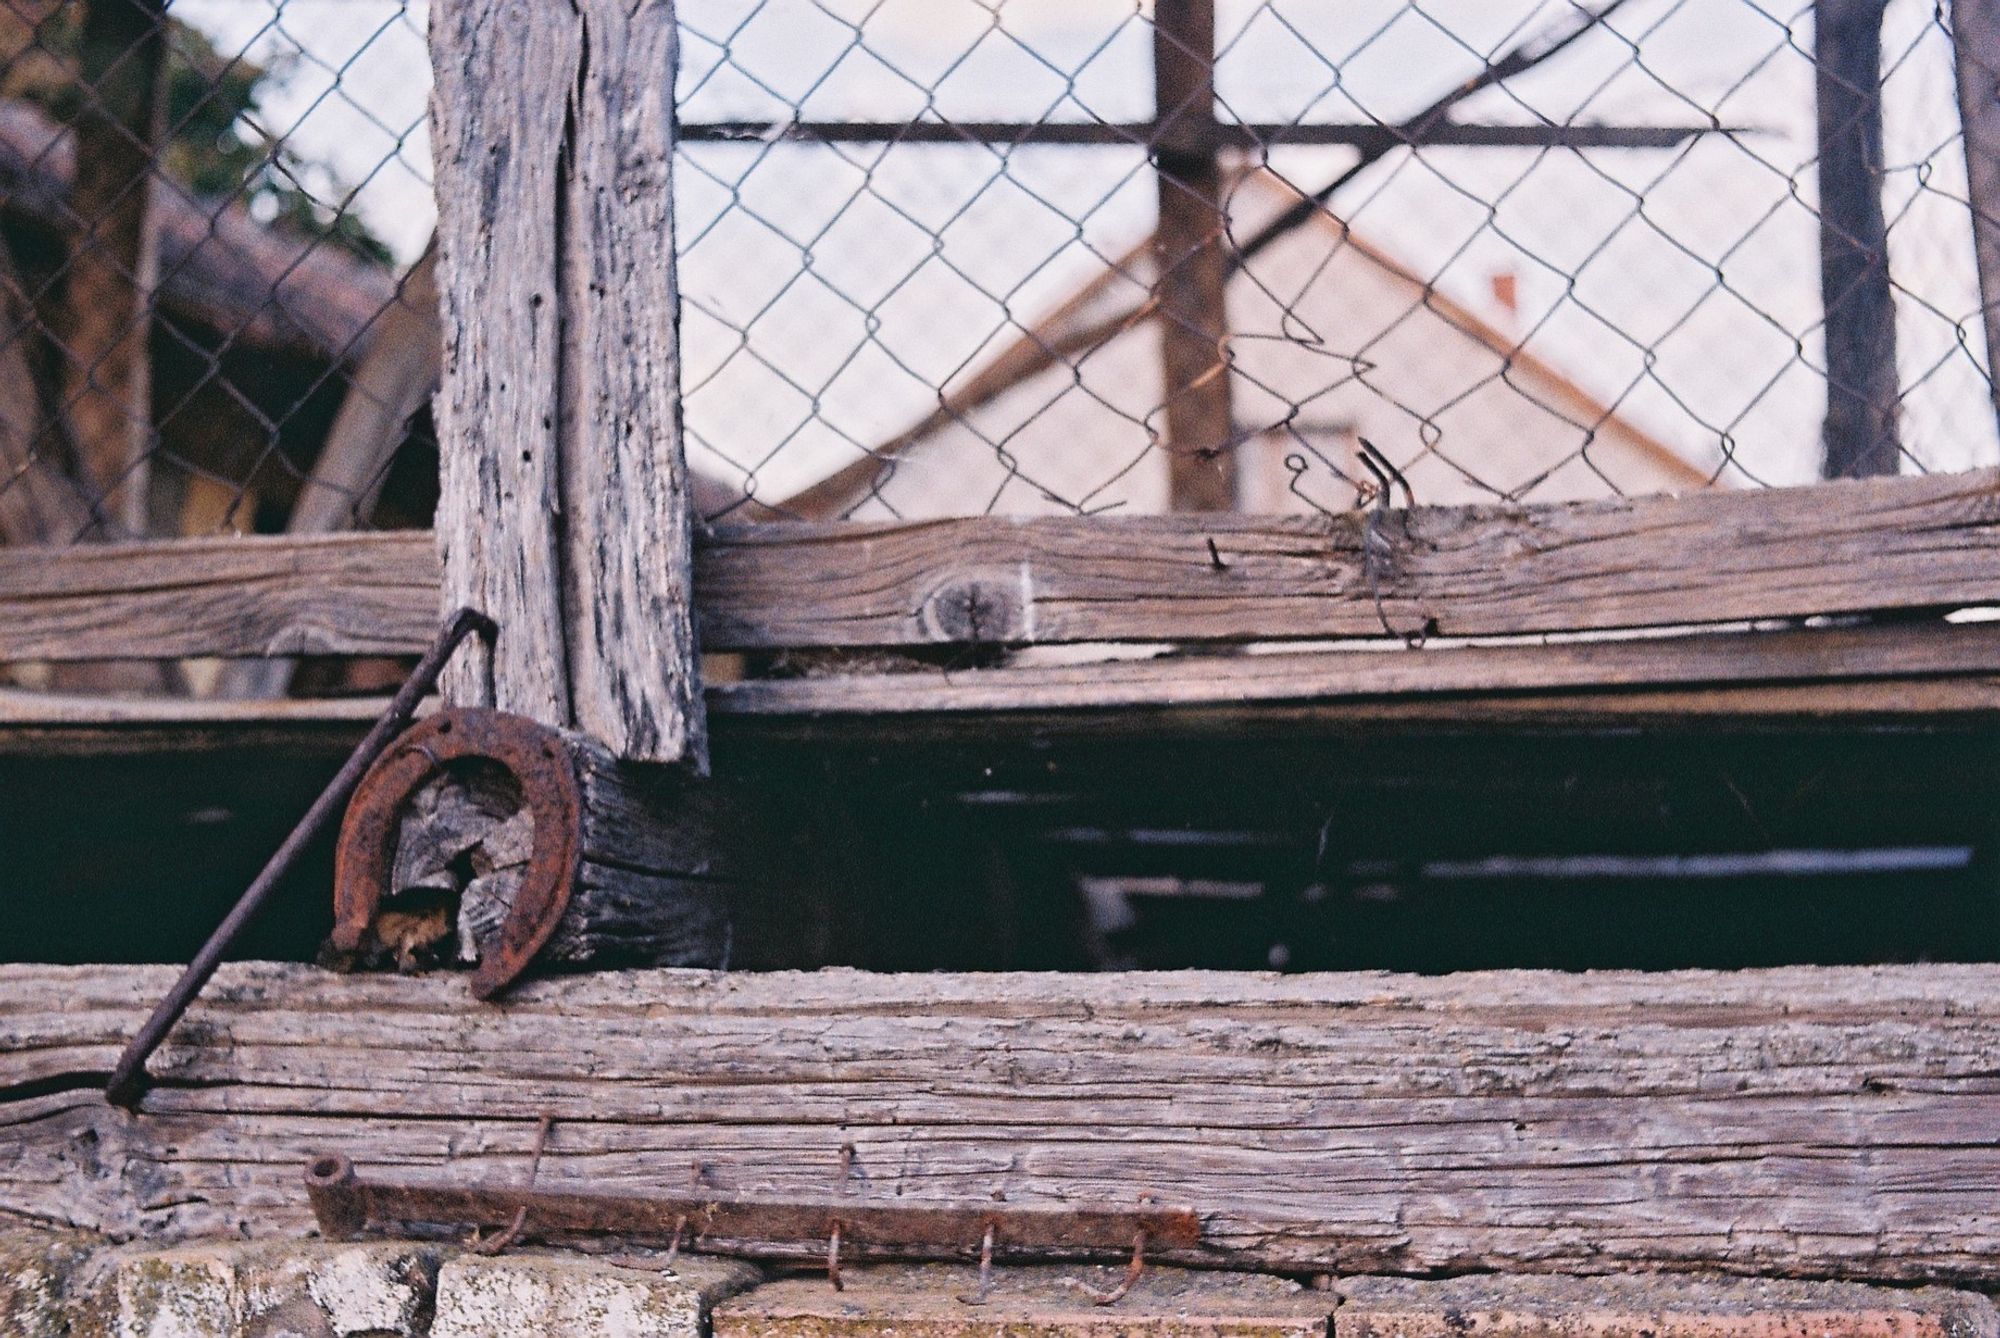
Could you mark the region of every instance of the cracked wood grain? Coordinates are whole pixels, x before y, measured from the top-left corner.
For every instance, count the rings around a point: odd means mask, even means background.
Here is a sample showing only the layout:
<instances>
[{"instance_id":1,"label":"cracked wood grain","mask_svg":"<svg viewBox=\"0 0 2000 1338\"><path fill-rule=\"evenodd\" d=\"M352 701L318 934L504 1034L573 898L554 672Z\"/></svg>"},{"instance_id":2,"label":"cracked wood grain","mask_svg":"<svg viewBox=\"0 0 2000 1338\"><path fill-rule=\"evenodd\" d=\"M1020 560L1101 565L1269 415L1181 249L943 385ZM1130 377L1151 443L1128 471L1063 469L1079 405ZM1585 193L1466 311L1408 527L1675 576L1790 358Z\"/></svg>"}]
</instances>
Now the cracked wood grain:
<instances>
[{"instance_id":1,"label":"cracked wood grain","mask_svg":"<svg viewBox=\"0 0 2000 1338\"><path fill-rule=\"evenodd\" d=\"M1366 518L1228 515L1014 520L993 517L909 523L779 523L718 528L701 536L694 554L694 604L707 650L1113 641L1221 643L1374 636L1420 629L1447 636L1572 632L1967 606L2000 601L2000 470L1834 483L1807 488L1539 507L1432 508L1388 514L1370 559ZM86 550L0 549L0 660L210 655L416 652L427 643L437 608L438 561L423 535L380 534L93 546ZM547 576L518 558L516 576ZM501 527L480 524L472 538L485 541Z\"/></svg>"},{"instance_id":2,"label":"cracked wood grain","mask_svg":"<svg viewBox=\"0 0 2000 1338\"><path fill-rule=\"evenodd\" d=\"M571 5L454 0L434 7L431 28L444 358L438 408L442 466L438 532L446 608L468 603L491 614L503 628L491 657L462 656L443 681L449 700L494 706L595 736L626 759L706 765L706 741L691 609L690 500L680 435L670 179L676 46L671 3L580 0Z\"/></svg>"},{"instance_id":3,"label":"cracked wood grain","mask_svg":"<svg viewBox=\"0 0 2000 1338\"><path fill-rule=\"evenodd\" d=\"M854 1146L855 1192L917 1199L1118 1200L1148 1191L1202 1212L1206 1239L1184 1261L1293 1271L1400 1272L1685 1270L1990 1284L2000 1277L2000 1152L1991 1135L2000 1119L2000 967L1944 965L1675 973L1266 976L1177 972L1139 976L623 973L532 982L501 1007L472 1004L460 978L335 977L296 965L227 966L154 1063L162 1083L135 1120L62 1075L104 1068L172 973L164 967L0 967L0 1211L130 1236L292 1235L310 1222L296 1178L308 1153L344 1149L368 1168L511 1181L539 1114L557 1118L541 1177L632 1187L685 1183L692 1159L717 1187L826 1191L845 1142Z\"/></svg>"}]
</instances>

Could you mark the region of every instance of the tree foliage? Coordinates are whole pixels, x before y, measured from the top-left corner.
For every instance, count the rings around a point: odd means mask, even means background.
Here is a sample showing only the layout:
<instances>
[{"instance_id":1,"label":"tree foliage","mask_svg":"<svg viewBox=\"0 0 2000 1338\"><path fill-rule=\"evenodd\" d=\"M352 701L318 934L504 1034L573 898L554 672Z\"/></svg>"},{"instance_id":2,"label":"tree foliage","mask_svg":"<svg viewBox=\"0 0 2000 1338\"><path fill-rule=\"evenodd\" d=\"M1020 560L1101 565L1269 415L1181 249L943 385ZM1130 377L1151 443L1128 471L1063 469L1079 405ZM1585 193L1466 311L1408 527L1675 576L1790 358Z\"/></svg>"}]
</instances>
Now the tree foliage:
<instances>
[{"instance_id":1,"label":"tree foliage","mask_svg":"<svg viewBox=\"0 0 2000 1338\"><path fill-rule=\"evenodd\" d=\"M159 160L162 173L200 198L237 198L261 222L306 236L324 238L369 261L392 264L389 248L346 205L350 190L328 164L306 158L266 129L265 98L283 86L292 71L289 60L261 62L220 52L206 33L170 17L164 147ZM60 120L72 117L87 94L75 70L82 6L73 0L32 13L16 2L0 24L0 55L7 55L0 95L34 101Z\"/></svg>"}]
</instances>

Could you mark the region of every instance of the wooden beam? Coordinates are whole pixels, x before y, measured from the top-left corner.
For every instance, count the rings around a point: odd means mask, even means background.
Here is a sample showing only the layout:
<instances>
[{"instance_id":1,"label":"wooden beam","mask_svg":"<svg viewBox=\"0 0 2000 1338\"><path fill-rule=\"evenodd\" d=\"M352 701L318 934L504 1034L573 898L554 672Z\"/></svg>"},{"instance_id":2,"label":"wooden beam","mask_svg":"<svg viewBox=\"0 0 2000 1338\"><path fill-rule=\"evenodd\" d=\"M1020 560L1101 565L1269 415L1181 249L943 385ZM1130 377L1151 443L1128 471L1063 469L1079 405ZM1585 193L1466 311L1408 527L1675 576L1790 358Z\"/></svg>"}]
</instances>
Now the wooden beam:
<instances>
[{"instance_id":1,"label":"wooden beam","mask_svg":"<svg viewBox=\"0 0 2000 1338\"><path fill-rule=\"evenodd\" d=\"M443 683L454 703L490 705L593 736L629 760L706 766L706 745L693 633L690 561L691 502L680 432L671 184L676 36L670 0L588 0L556 7L530 0L446 0L431 11L444 362L438 409L443 471L438 527L446 607L470 604L496 618L501 630L491 655L460 655Z\"/></svg>"},{"instance_id":2,"label":"wooden beam","mask_svg":"<svg viewBox=\"0 0 2000 1338\"><path fill-rule=\"evenodd\" d=\"M634 1189L684 1181L693 1158L717 1187L824 1192L844 1145L852 1146L855 1192L917 1201L1005 1194L1010 1203L1129 1201L1142 1191L1199 1211L1205 1239L1179 1261L1302 1272L1616 1272L1667 1269L1916 1282L2000 1282L1998 1093L1987 1075L2000 1044L2000 967L1939 965L1665 974L1483 973L1448 977L1161 974L1141 976L634 973L531 982L499 1009L472 1003L460 978L334 977L302 966L230 965L154 1061L155 1086L137 1119L106 1106L92 1082L171 978L168 968L0 967L0 1211L130 1236L294 1236L310 1223L299 1175L309 1154L346 1151L366 1169L514 1182L540 1116L554 1116L541 1183L579 1179Z\"/></svg>"},{"instance_id":3,"label":"wooden beam","mask_svg":"<svg viewBox=\"0 0 2000 1338\"><path fill-rule=\"evenodd\" d=\"M1996 413L2000 413L2000 0L1953 0L1951 7L1958 91L1968 180L1968 198L1987 352L1987 372Z\"/></svg>"},{"instance_id":4,"label":"wooden beam","mask_svg":"<svg viewBox=\"0 0 2000 1338\"><path fill-rule=\"evenodd\" d=\"M81 469L91 484L100 516L112 532L141 535L149 529L148 469L154 431L151 374L152 299L160 250L150 213L151 181L165 107L166 7L163 0L88 0L78 42L83 103L74 123L76 171L69 204L80 231L68 257L60 328L64 407Z\"/></svg>"},{"instance_id":5,"label":"wooden beam","mask_svg":"<svg viewBox=\"0 0 2000 1338\"><path fill-rule=\"evenodd\" d=\"M777 524L722 527L702 536L694 595L709 650L1115 641L1240 642L1383 636L1383 622L1445 636L1503 636L1969 606L2000 602L2000 470L1960 474L1841 482L1801 488L1531 507L1423 508L1388 515L994 518L875 524ZM436 612L437 558L421 532L103 544L60 551L0 548L0 660L414 653L428 642ZM1376 524L1388 557L1364 563L1364 535Z\"/></svg>"},{"instance_id":6,"label":"wooden beam","mask_svg":"<svg viewBox=\"0 0 2000 1338\"><path fill-rule=\"evenodd\" d=\"M886 746L1124 737L1361 738L1422 731L1461 734L1688 732L1799 730L1990 728L2000 723L2000 674L1761 683L1747 682L1628 689L1450 693L1195 705L1102 713L1079 711L978 714L914 711L887 715L739 710L729 694L711 691L709 705L717 735L732 747L745 743ZM91 696L0 688L0 757L89 757L268 749L340 760L387 705L382 698L301 699L265 702Z\"/></svg>"},{"instance_id":7,"label":"wooden beam","mask_svg":"<svg viewBox=\"0 0 2000 1338\"><path fill-rule=\"evenodd\" d=\"M1834 478L1896 474L1900 464L1900 384L1896 364L1895 312L1890 279L1887 231L1881 196L1884 161L1881 91L1881 32L1887 0L1818 0L1814 7L1821 271L1828 401L1824 429L1824 476Z\"/></svg>"},{"instance_id":8,"label":"wooden beam","mask_svg":"<svg viewBox=\"0 0 2000 1338\"><path fill-rule=\"evenodd\" d=\"M776 710L767 702L743 711L727 693L711 692L709 704L718 736L731 743L874 746L1143 737L1322 738L1404 736L1412 730L1461 734L1688 732L1803 730L1990 728L2000 723L2000 673L1771 682L1730 682L1661 687L1438 693L1204 704L1098 712L1081 710L956 713L921 709L884 715ZM381 698L302 699L271 702L145 699L0 689L0 757L72 757L271 749L341 758L383 711Z\"/></svg>"},{"instance_id":9,"label":"wooden beam","mask_svg":"<svg viewBox=\"0 0 2000 1338\"><path fill-rule=\"evenodd\" d=\"M51 548L0 548L0 661L229 656L417 654L436 634L439 576L434 541L428 531L299 537L209 538Z\"/></svg>"},{"instance_id":10,"label":"wooden beam","mask_svg":"<svg viewBox=\"0 0 2000 1338\"><path fill-rule=\"evenodd\" d=\"M1233 511L1237 497L1226 286L1232 267L1227 240L1214 106L1215 13L1213 0L1157 0L1153 14L1156 135L1152 146L1157 175L1158 219L1155 233L1157 321L1161 346L1169 499L1174 511Z\"/></svg>"},{"instance_id":11,"label":"wooden beam","mask_svg":"<svg viewBox=\"0 0 2000 1338\"><path fill-rule=\"evenodd\" d=\"M1429 649L1350 649L1229 656L1164 655L1156 658L1031 667L859 674L790 679L754 679L714 685L711 708L732 715L915 717L1070 712L1112 713L1183 708L1242 707L1377 698L1668 687L1731 683L1828 682L1941 675L2000 676L2000 624L1953 625L1938 623L1813 630L1723 633Z\"/></svg>"}]
</instances>

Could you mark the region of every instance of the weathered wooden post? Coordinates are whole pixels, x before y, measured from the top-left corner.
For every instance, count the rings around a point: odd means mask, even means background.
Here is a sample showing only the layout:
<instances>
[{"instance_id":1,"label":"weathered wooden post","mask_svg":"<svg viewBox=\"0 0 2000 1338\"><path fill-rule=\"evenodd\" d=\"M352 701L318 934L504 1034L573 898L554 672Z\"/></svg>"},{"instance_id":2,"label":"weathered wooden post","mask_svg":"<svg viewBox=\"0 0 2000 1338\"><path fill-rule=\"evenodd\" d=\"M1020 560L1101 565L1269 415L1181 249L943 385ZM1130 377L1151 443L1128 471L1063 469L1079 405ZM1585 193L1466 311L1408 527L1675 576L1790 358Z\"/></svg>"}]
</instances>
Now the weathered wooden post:
<instances>
[{"instance_id":1,"label":"weathered wooden post","mask_svg":"<svg viewBox=\"0 0 2000 1338\"><path fill-rule=\"evenodd\" d=\"M1987 370L1996 412L2000 412L2000 0L1953 0L1951 9L1970 212L1987 349Z\"/></svg>"},{"instance_id":2,"label":"weathered wooden post","mask_svg":"<svg viewBox=\"0 0 2000 1338\"><path fill-rule=\"evenodd\" d=\"M558 731L584 792L576 884L549 953L575 961L719 964L729 932L704 835L713 797L706 785L707 740L691 608L691 504L680 435L674 241L671 204L676 34L671 0L443 0L432 7L433 121L439 211L437 280L444 340L437 411L443 477L437 521L445 607L474 606L499 625L494 645L458 659L441 686L450 706L496 708ZM445 904L381 937L405 961L456 921L460 950L492 951L492 934L527 875L532 832L520 776L458 766L408 803L396 840L391 896L433 890Z\"/></svg>"},{"instance_id":3,"label":"weathered wooden post","mask_svg":"<svg viewBox=\"0 0 2000 1338\"><path fill-rule=\"evenodd\" d=\"M1213 0L1159 0L1154 15L1155 124L1153 150L1157 168L1158 220L1155 236L1157 319L1161 342L1170 506L1177 511L1234 510L1237 504L1230 363L1227 354L1226 284L1234 267L1227 249L1214 100L1215 18Z\"/></svg>"},{"instance_id":4,"label":"weathered wooden post","mask_svg":"<svg viewBox=\"0 0 2000 1338\"><path fill-rule=\"evenodd\" d=\"M489 705L589 734L622 758L706 768L706 736L691 615L690 505L680 434L671 186L676 38L671 1L446 0L432 10L435 145L444 354L438 412L443 477L437 526L444 564L445 606L478 606L502 627L490 664L468 659L445 680L454 704Z\"/></svg>"},{"instance_id":5,"label":"weathered wooden post","mask_svg":"<svg viewBox=\"0 0 2000 1338\"><path fill-rule=\"evenodd\" d=\"M1828 400L1824 428L1824 475L1829 479L1898 473L1900 454L1895 315L1882 201L1883 133L1881 94L1881 34L1887 0L1819 0L1815 7L1815 48L1818 128L1821 273Z\"/></svg>"}]
</instances>

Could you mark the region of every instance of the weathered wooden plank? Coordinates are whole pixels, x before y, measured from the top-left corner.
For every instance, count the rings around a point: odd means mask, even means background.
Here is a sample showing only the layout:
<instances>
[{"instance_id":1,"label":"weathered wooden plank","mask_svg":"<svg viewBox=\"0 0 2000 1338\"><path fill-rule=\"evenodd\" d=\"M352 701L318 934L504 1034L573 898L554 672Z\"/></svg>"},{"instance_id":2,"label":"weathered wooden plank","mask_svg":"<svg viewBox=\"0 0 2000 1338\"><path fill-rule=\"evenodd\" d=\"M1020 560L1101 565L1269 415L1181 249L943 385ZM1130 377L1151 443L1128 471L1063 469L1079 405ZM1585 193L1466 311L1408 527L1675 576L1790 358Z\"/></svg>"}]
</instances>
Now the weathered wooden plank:
<instances>
[{"instance_id":1,"label":"weathered wooden plank","mask_svg":"<svg viewBox=\"0 0 2000 1338\"><path fill-rule=\"evenodd\" d=\"M1229 732L1234 736L1365 735L1412 729L1495 731L1780 728L1839 729L1858 725L1988 727L2000 722L2000 674L1951 676L1489 693L1462 692L1182 705L1169 709L964 712L905 710L891 715L812 710L817 689L803 682L797 711L775 711L767 701L739 713L733 695L711 690L709 704L718 732L733 741L893 744L912 741L1038 739ZM386 704L379 698L253 702L89 696L0 689L0 756L62 756L275 748L337 756L354 745Z\"/></svg>"},{"instance_id":2,"label":"weathered wooden plank","mask_svg":"<svg viewBox=\"0 0 2000 1338\"><path fill-rule=\"evenodd\" d=\"M1991 1137L2000 1115L2000 967L1938 965L1655 975L1502 973L1439 978L1169 974L1136 977L641 973L534 982L500 1008L473 1005L458 978L335 978L295 965L229 967L154 1063L162 1082L134 1120L67 1075L102 1070L171 974L160 968L0 967L0 1208L40 1220L152 1235L292 1233L308 1222L297 1173L307 1153L340 1149L381 1170L516 1179L537 1119L556 1118L541 1176L634 1188L684 1182L692 1159L718 1187L824 1192L844 1144L854 1147L857 1192L925 1199L1120 1200L1148 1191L1202 1212L1206 1239L1185 1261L1328 1272L1692 1270L1987 1283L2000 1276L2000 1150Z\"/></svg>"},{"instance_id":3,"label":"weathered wooden plank","mask_svg":"<svg viewBox=\"0 0 2000 1338\"><path fill-rule=\"evenodd\" d=\"M1979 603L2000 594L2000 471L1849 482L1806 488L1538 507L1421 508L1372 516L1185 516L746 527L715 534L697 556L697 596L705 645L713 649L809 645L903 645L946 642L1217 641L1372 636L1423 629L1447 636L1606 629Z\"/></svg>"},{"instance_id":4,"label":"weathered wooden plank","mask_svg":"<svg viewBox=\"0 0 2000 1338\"><path fill-rule=\"evenodd\" d=\"M151 543L0 549L0 660L64 660L222 655L376 654L417 653L434 637L438 619L438 562L429 532L205 539Z\"/></svg>"},{"instance_id":5,"label":"weathered wooden plank","mask_svg":"<svg viewBox=\"0 0 2000 1338\"><path fill-rule=\"evenodd\" d=\"M491 656L461 656L443 681L448 700L494 706L597 737L627 759L705 765L705 740L691 616L690 495L680 441L670 180L676 40L671 3L589 0L572 6L456 0L433 9L431 31L444 355L438 409L443 472L438 526L447 606L474 605L503 627Z\"/></svg>"},{"instance_id":6,"label":"weathered wooden plank","mask_svg":"<svg viewBox=\"0 0 2000 1338\"><path fill-rule=\"evenodd\" d=\"M1972 605L2000 601L2000 470L1839 483L1807 488L1542 507L1418 509L1381 518L1223 515L1015 520L988 518L888 524L770 524L719 528L701 537L694 570L702 641L707 650L1109 641L1219 642L1367 637L1422 627L1442 636L1584 631ZM66 549L0 549L0 660L416 651L429 641L436 616L437 561L424 536L400 533L188 541ZM1363 538L1372 523L1386 540L1365 560Z\"/></svg>"},{"instance_id":7,"label":"weathered wooden plank","mask_svg":"<svg viewBox=\"0 0 2000 1338\"><path fill-rule=\"evenodd\" d=\"M440 495L436 536L444 570L444 604L474 606L505 622L505 637L490 648L465 646L443 684L448 699L458 704L492 705L553 725L568 724L570 707L560 589L558 414L562 334L557 263L567 105L561 90L573 87L581 52L580 20L573 8L516 0L503 4L442 3L431 10L430 39L435 84L432 134L439 213L437 236L443 349L440 391L434 402L440 446Z\"/></svg>"},{"instance_id":8,"label":"weathered wooden plank","mask_svg":"<svg viewBox=\"0 0 2000 1338\"><path fill-rule=\"evenodd\" d=\"M1733 633L1415 650L1336 650L1225 656L1169 655L1151 659L981 670L856 674L800 679L757 679L714 685L711 710L734 715L900 716L1244 706L1429 695L1669 687L1727 683L1828 682L1925 675L2000 675L2000 624L1941 624Z\"/></svg>"}]
</instances>

